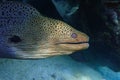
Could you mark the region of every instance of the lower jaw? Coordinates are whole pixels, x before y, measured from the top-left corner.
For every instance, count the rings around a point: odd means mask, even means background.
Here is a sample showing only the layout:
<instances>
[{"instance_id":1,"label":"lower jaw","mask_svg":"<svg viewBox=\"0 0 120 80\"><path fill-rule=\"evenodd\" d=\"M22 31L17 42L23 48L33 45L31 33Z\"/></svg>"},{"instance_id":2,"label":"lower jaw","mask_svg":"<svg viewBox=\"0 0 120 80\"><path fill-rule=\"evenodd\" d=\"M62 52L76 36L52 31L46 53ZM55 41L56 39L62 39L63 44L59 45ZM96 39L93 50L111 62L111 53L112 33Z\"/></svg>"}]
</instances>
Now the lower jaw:
<instances>
[{"instance_id":1,"label":"lower jaw","mask_svg":"<svg viewBox=\"0 0 120 80\"><path fill-rule=\"evenodd\" d=\"M83 43L79 44L58 44L62 47L61 48L72 51L75 51L87 49L89 46L89 44L87 43Z\"/></svg>"}]
</instances>

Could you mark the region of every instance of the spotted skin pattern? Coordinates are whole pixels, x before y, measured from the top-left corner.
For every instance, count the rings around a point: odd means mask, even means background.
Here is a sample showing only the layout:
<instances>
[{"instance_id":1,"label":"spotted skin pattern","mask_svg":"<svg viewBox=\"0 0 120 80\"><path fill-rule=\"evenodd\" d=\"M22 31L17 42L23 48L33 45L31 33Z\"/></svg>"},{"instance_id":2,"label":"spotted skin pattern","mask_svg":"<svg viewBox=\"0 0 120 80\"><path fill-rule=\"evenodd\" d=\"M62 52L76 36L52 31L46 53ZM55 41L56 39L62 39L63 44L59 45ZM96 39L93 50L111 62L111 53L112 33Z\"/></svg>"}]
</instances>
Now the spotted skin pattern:
<instances>
[{"instance_id":1,"label":"spotted skin pattern","mask_svg":"<svg viewBox=\"0 0 120 80\"><path fill-rule=\"evenodd\" d=\"M76 51L81 50L88 48L88 43L85 43L83 44L79 42L87 42L89 41L89 37L86 34L76 30L74 28L67 24L62 21L46 17L42 15L33 7L28 4L17 2L10 1L6 2L0 3L0 57L10 58L29 59L44 58L57 55L65 55L70 54Z\"/></svg>"}]
</instances>

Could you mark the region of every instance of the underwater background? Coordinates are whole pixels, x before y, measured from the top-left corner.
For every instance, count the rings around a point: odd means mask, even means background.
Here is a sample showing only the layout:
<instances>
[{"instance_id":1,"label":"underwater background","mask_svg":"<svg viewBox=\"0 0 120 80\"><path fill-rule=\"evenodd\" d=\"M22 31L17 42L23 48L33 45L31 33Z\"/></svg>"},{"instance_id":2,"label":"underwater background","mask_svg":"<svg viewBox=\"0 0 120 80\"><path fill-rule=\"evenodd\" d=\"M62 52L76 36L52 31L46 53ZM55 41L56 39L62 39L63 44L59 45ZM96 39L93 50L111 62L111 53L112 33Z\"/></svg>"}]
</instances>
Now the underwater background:
<instances>
[{"instance_id":1,"label":"underwater background","mask_svg":"<svg viewBox=\"0 0 120 80\"><path fill-rule=\"evenodd\" d=\"M78 30L86 33L90 38L90 45L89 49L83 51L79 51L72 54L73 55L66 56L62 56L52 57L47 59L33 60L28 60L0 59L0 80L120 80L120 4L119 0L0 0L1 2L4 1L21 1L29 4L36 8L39 12L45 16L61 20L71 25Z\"/></svg>"}]
</instances>

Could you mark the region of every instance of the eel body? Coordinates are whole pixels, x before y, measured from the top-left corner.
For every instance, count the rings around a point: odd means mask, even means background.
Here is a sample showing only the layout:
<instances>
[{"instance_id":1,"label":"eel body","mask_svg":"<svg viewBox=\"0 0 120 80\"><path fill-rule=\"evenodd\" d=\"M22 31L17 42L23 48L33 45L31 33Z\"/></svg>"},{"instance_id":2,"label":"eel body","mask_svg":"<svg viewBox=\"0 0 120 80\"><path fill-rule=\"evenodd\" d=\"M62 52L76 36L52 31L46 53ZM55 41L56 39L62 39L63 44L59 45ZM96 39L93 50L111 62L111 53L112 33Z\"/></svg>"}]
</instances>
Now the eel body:
<instances>
[{"instance_id":1,"label":"eel body","mask_svg":"<svg viewBox=\"0 0 120 80\"><path fill-rule=\"evenodd\" d=\"M78 31L69 25L59 20L49 18L41 15L40 12L33 7L28 4L24 3L10 1L6 2L8 1L0 3L0 57L3 58L10 58L29 59L44 58L57 55L65 55L70 54L76 51L81 50L88 48L89 44L88 45L89 38L86 34L79 31Z\"/></svg>"}]
</instances>

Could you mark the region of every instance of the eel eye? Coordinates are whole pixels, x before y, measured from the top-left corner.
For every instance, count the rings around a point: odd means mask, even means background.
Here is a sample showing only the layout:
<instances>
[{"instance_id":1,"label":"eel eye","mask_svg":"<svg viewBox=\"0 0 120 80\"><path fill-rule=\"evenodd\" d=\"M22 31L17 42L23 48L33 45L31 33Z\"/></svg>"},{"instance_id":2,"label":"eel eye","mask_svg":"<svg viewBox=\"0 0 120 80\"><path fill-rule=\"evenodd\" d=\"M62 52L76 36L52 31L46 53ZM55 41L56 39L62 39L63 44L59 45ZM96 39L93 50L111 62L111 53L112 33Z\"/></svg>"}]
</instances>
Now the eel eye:
<instances>
[{"instance_id":1,"label":"eel eye","mask_svg":"<svg viewBox=\"0 0 120 80\"><path fill-rule=\"evenodd\" d=\"M10 42L14 43L18 43L22 41L19 36L13 35L15 36L13 36L10 38L9 39Z\"/></svg>"},{"instance_id":2,"label":"eel eye","mask_svg":"<svg viewBox=\"0 0 120 80\"><path fill-rule=\"evenodd\" d=\"M77 38L77 34L76 33L72 33L71 37L73 38Z\"/></svg>"}]
</instances>

